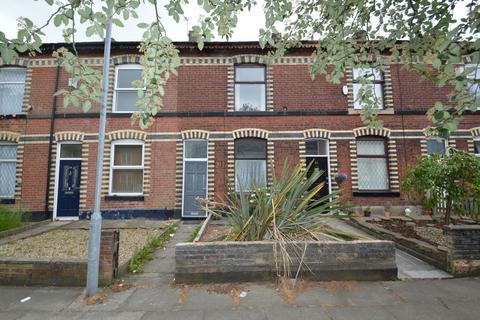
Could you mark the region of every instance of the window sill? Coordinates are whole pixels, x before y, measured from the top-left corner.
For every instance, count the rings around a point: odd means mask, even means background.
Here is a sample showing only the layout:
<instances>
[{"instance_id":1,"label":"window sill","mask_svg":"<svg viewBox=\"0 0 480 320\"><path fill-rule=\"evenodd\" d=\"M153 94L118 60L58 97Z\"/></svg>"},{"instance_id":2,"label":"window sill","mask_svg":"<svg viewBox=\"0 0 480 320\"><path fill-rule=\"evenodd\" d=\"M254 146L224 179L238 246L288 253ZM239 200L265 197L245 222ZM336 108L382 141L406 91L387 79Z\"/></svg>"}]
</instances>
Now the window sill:
<instances>
[{"instance_id":1,"label":"window sill","mask_svg":"<svg viewBox=\"0 0 480 320\"><path fill-rule=\"evenodd\" d=\"M0 198L0 204L15 204L15 199L13 198Z\"/></svg>"},{"instance_id":2,"label":"window sill","mask_svg":"<svg viewBox=\"0 0 480 320\"><path fill-rule=\"evenodd\" d=\"M400 195L400 193L399 192L389 191L354 191L353 194L354 197L399 197Z\"/></svg>"},{"instance_id":3,"label":"window sill","mask_svg":"<svg viewBox=\"0 0 480 320\"><path fill-rule=\"evenodd\" d=\"M392 108L389 108L385 109L379 110L379 115L393 115L394 113L394 109ZM361 114L362 110L360 109L348 108L348 114L351 115L357 115Z\"/></svg>"},{"instance_id":4,"label":"window sill","mask_svg":"<svg viewBox=\"0 0 480 320\"><path fill-rule=\"evenodd\" d=\"M144 197L143 195L139 196L131 196L113 195L106 195L104 198L105 201L144 201Z\"/></svg>"}]
</instances>

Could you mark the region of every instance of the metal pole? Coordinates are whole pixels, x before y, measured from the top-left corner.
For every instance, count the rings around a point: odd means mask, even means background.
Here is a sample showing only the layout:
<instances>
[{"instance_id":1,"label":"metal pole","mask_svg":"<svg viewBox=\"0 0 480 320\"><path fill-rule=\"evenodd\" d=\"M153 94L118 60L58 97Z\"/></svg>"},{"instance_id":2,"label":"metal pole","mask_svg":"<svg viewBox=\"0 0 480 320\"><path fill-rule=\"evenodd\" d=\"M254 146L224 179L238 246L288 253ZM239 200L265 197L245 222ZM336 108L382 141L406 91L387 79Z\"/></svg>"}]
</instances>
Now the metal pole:
<instances>
[{"instance_id":1,"label":"metal pole","mask_svg":"<svg viewBox=\"0 0 480 320\"><path fill-rule=\"evenodd\" d=\"M111 40L112 20L111 18L112 12L110 9L104 42L104 63L103 61L102 102L99 123L99 134L97 156L95 189L94 208L90 223L88 250L88 259L87 280L86 295L89 296L96 294L98 287L99 267L100 242L102 218L100 209L101 193L101 187L103 168L104 146L105 141L106 119L106 109L108 89Z\"/></svg>"}]
</instances>

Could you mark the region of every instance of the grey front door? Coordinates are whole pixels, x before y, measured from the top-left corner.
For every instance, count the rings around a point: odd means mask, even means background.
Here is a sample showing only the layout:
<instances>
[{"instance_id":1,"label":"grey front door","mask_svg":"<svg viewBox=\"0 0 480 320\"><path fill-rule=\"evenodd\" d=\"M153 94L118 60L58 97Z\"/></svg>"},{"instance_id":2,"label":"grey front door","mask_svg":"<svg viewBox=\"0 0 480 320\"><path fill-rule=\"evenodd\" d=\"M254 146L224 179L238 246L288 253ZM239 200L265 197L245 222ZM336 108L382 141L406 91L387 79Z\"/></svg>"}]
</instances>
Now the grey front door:
<instances>
[{"instance_id":1,"label":"grey front door","mask_svg":"<svg viewBox=\"0 0 480 320\"><path fill-rule=\"evenodd\" d=\"M184 170L183 202L183 208L182 217L206 217L206 212L203 208L203 204L201 200L206 198L207 176L207 161L185 161Z\"/></svg>"}]
</instances>

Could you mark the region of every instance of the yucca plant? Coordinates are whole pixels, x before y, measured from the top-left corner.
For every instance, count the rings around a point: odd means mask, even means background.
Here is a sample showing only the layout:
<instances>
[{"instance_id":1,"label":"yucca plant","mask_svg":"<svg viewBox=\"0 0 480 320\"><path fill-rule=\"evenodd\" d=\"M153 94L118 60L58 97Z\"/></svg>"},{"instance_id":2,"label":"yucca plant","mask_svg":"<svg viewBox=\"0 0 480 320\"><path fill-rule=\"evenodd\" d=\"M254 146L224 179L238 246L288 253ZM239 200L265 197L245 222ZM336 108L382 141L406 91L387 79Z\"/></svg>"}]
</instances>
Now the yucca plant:
<instances>
[{"instance_id":1,"label":"yucca plant","mask_svg":"<svg viewBox=\"0 0 480 320\"><path fill-rule=\"evenodd\" d=\"M305 168L300 164L291 169L287 160L278 179L274 177L271 186L259 188L254 186L252 191L244 192L240 186L240 192L230 189L226 203L216 203L205 209L216 216L226 217L228 224L232 227L232 232L226 236L225 240L236 241L251 241L270 240L274 242L274 256L278 276L292 277L291 268L295 263L298 267L295 278L299 275L301 266L308 267L303 260L309 240L318 240L319 236L340 242L346 239L364 238L362 236L331 228L326 224L326 220L330 217L349 212L349 208L339 203L339 194L335 192L323 197L317 198L316 195L325 187L324 183L316 183L323 173L317 169L308 177L309 167Z\"/></svg>"},{"instance_id":2,"label":"yucca plant","mask_svg":"<svg viewBox=\"0 0 480 320\"><path fill-rule=\"evenodd\" d=\"M213 214L225 217L232 228L232 233L228 235L227 240L240 241L274 240L280 237L289 241L297 240L316 239L318 232L335 240L340 240L349 236L345 233L325 226L325 218L348 212L348 208L340 204L338 191L323 197L315 198L321 189L325 187L324 183L315 184L324 172L316 170L309 177L307 174L309 167L305 168L300 164L292 168L287 160L278 179L274 177L270 187L255 187L246 193L241 186L239 192L229 190L226 203L216 203L205 209Z\"/></svg>"}]
</instances>

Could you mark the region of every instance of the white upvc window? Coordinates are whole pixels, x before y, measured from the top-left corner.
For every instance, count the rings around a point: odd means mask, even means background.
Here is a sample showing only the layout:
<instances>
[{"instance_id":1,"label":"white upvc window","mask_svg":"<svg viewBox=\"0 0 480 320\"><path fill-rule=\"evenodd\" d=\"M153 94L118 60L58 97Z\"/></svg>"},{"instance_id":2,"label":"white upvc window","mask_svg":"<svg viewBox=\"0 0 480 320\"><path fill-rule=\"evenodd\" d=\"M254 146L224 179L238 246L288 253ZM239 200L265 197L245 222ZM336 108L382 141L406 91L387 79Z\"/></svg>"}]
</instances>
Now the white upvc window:
<instances>
[{"instance_id":1,"label":"white upvc window","mask_svg":"<svg viewBox=\"0 0 480 320\"><path fill-rule=\"evenodd\" d=\"M110 170L109 195L128 196L136 196L143 195L143 182L144 160L144 144L142 141L134 140L120 140L112 142L112 148Z\"/></svg>"},{"instance_id":2,"label":"white upvc window","mask_svg":"<svg viewBox=\"0 0 480 320\"><path fill-rule=\"evenodd\" d=\"M246 112L251 111L266 111L266 71L265 66L252 64L242 64L235 67L235 111L242 111Z\"/></svg>"},{"instance_id":3,"label":"white upvc window","mask_svg":"<svg viewBox=\"0 0 480 320\"><path fill-rule=\"evenodd\" d=\"M354 109L363 110L365 102L360 101L360 95L361 91L370 90L373 94L373 100L370 102L373 104L379 109L383 109L384 105L383 98L383 83L384 85L383 73L379 69L373 68L353 68L353 87ZM365 79L366 83L362 83L361 79Z\"/></svg>"},{"instance_id":4,"label":"white upvc window","mask_svg":"<svg viewBox=\"0 0 480 320\"><path fill-rule=\"evenodd\" d=\"M16 175L17 149L17 144L10 144L2 143L0 146L0 198L5 198L9 199L14 198L15 193Z\"/></svg>"},{"instance_id":5,"label":"white upvc window","mask_svg":"<svg viewBox=\"0 0 480 320\"><path fill-rule=\"evenodd\" d=\"M0 115L5 115L16 114L21 113L22 109L25 88L26 68L18 67L4 67L0 69Z\"/></svg>"},{"instance_id":6,"label":"white upvc window","mask_svg":"<svg viewBox=\"0 0 480 320\"><path fill-rule=\"evenodd\" d=\"M116 67L115 74L114 94L113 103L113 111L119 113L130 113L138 111L138 107L136 105L138 98L138 91L143 88L134 87L133 81L142 80L142 65L120 65Z\"/></svg>"}]
</instances>

